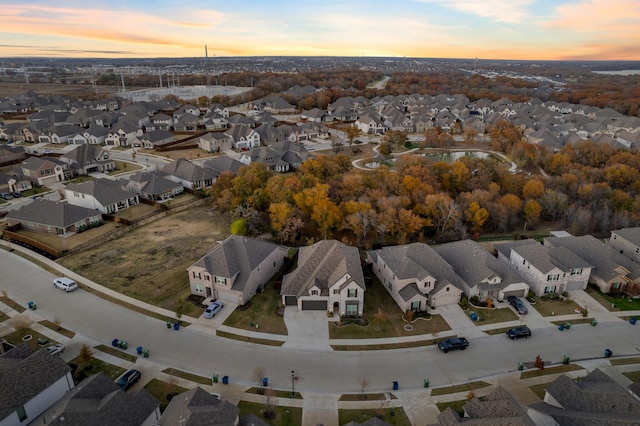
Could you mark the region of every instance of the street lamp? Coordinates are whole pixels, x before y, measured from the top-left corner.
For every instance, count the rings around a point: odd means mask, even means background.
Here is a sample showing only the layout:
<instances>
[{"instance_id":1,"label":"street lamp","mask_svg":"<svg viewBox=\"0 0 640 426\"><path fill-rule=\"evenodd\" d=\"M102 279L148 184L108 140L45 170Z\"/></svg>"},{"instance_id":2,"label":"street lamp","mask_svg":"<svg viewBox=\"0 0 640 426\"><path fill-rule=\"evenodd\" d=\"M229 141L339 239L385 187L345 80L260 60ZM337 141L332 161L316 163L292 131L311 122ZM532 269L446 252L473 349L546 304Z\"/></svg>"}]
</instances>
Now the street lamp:
<instances>
[{"instance_id":1,"label":"street lamp","mask_svg":"<svg viewBox=\"0 0 640 426\"><path fill-rule=\"evenodd\" d=\"M295 398L294 380L294 369L293 371L292 369L291 374L292 390L291 397L294 398Z\"/></svg>"}]
</instances>

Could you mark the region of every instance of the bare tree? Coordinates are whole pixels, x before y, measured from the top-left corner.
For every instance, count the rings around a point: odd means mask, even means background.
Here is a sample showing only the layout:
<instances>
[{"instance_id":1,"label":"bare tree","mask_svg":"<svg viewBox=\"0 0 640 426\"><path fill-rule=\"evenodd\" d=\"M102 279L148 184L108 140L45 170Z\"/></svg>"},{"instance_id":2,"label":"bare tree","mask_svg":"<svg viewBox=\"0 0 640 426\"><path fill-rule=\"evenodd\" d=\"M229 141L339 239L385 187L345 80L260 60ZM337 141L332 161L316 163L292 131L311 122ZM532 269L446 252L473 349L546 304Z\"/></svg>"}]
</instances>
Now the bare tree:
<instances>
[{"instance_id":1,"label":"bare tree","mask_svg":"<svg viewBox=\"0 0 640 426\"><path fill-rule=\"evenodd\" d=\"M362 377L359 381L361 392L360 399L364 400L367 398L365 394L365 390L367 389L370 384L369 380L365 377Z\"/></svg>"},{"instance_id":2,"label":"bare tree","mask_svg":"<svg viewBox=\"0 0 640 426\"><path fill-rule=\"evenodd\" d=\"M265 369L262 367L256 367L254 370L253 375L254 381L255 379L258 383L260 388L260 393L263 394L265 393L264 384L265 373Z\"/></svg>"}]
</instances>

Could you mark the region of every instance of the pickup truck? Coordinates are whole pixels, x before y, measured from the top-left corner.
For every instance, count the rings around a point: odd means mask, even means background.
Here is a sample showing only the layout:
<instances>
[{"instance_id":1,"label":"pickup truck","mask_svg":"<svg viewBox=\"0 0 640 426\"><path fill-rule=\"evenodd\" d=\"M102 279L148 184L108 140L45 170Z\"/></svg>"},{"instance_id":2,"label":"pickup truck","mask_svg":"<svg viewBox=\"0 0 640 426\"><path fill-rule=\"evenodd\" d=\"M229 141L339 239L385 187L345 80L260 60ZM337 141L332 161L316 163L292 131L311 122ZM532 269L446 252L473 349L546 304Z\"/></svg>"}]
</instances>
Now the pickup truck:
<instances>
[{"instance_id":1,"label":"pickup truck","mask_svg":"<svg viewBox=\"0 0 640 426\"><path fill-rule=\"evenodd\" d=\"M449 338L442 341L438 343L438 347L445 353L452 349L458 349L463 350L470 345L467 339L463 337L459 337L457 338Z\"/></svg>"}]
</instances>

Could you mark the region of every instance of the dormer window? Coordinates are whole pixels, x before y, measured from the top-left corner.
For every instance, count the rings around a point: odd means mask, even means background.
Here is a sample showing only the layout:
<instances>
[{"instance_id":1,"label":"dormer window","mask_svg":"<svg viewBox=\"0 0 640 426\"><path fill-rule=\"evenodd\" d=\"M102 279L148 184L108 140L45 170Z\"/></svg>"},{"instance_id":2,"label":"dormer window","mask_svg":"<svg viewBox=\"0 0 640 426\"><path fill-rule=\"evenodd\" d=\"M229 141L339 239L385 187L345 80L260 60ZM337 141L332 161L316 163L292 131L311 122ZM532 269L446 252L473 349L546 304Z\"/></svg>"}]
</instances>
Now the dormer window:
<instances>
[{"instance_id":1,"label":"dormer window","mask_svg":"<svg viewBox=\"0 0 640 426\"><path fill-rule=\"evenodd\" d=\"M318 290L311 290L311 292L310 292L312 296L317 296L319 294Z\"/></svg>"}]
</instances>

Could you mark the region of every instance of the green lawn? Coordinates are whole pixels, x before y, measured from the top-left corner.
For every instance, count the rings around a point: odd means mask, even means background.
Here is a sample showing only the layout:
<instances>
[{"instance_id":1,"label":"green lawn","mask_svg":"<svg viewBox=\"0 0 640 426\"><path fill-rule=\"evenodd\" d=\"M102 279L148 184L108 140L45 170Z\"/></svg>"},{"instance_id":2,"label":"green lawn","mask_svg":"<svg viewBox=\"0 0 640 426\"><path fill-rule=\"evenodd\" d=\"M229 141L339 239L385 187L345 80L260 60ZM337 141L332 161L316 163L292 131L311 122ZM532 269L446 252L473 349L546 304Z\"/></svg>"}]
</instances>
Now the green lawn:
<instances>
[{"instance_id":1,"label":"green lawn","mask_svg":"<svg viewBox=\"0 0 640 426\"><path fill-rule=\"evenodd\" d=\"M27 327L20 327L19 329L3 337L5 340L15 346L17 346L22 343L26 343L35 350L41 349L51 344L60 343L51 339ZM44 345L40 345L39 342L40 339L46 340L48 343ZM23 338L28 339L23 341ZM29 339L28 336L32 336Z\"/></svg>"},{"instance_id":2,"label":"green lawn","mask_svg":"<svg viewBox=\"0 0 640 426\"><path fill-rule=\"evenodd\" d=\"M160 411L163 412L169 404L169 398L174 396L177 394L187 391L188 389L183 388L173 383L164 382L154 378L144 386L144 389L153 395L160 403Z\"/></svg>"},{"instance_id":3,"label":"green lawn","mask_svg":"<svg viewBox=\"0 0 640 426\"><path fill-rule=\"evenodd\" d=\"M555 315L561 315L574 314L576 309L581 308L578 304L571 300L567 299L562 300L558 299L552 299L536 298L536 303L531 305L534 308L539 312L542 316L547 317Z\"/></svg>"},{"instance_id":4,"label":"green lawn","mask_svg":"<svg viewBox=\"0 0 640 426\"><path fill-rule=\"evenodd\" d=\"M543 384L538 384L530 386L529 385L529 389L535 393L540 399L541 400L543 400L546 392L545 391L546 388L549 383L541 383Z\"/></svg>"},{"instance_id":5,"label":"green lawn","mask_svg":"<svg viewBox=\"0 0 640 426\"><path fill-rule=\"evenodd\" d=\"M446 387L436 388L432 390L431 395L434 396L470 391L486 387L491 386L489 383L482 381L477 381L458 385L450 386Z\"/></svg>"},{"instance_id":6,"label":"green lawn","mask_svg":"<svg viewBox=\"0 0 640 426\"><path fill-rule=\"evenodd\" d=\"M478 326L482 325L506 322L520 319L518 316L511 308L489 309L475 309L472 305L467 312L470 315L473 311L478 315L478 320L473 323Z\"/></svg>"},{"instance_id":7,"label":"green lawn","mask_svg":"<svg viewBox=\"0 0 640 426\"><path fill-rule=\"evenodd\" d=\"M596 286L590 285L587 288L587 293L601 304L607 309L611 311L617 311L640 310L640 299L629 299L628 297L621 295L613 295L603 294Z\"/></svg>"},{"instance_id":8,"label":"green lawn","mask_svg":"<svg viewBox=\"0 0 640 426\"><path fill-rule=\"evenodd\" d=\"M281 305L281 298L279 290L275 289L273 282L269 282L265 287L264 291L255 295L245 307L239 307L224 321L224 325L241 329L274 334L286 335L287 331L283 317L277 313Z\"/></svg>"},{"instance_id":9,"label":"green lawn","mask_svg":"<svg viewBox=\"0 0 640 426\"><path fill-rule=\"evenodd\" d=\"M26 309L26 307L19 304L8 297L8 296L4 295L0 296L0 302L1 302L6 305L18 312L24 312Z\"/></svg>"},{"instance_id":10,"label":"green lawn","mask_svg":"<svg viewBox=\"0 0 640 426\"><path fill-rule=\"evenodd\" d=\"M399 407L395 408L362 409L338 409L339 419L339 424L342 425L353 421L359 424L364 422L374 417L382 419L389 424L396 426L411 426L411 423L403 408Z\"/></svg>"},{"instance_id":11,"label":"green lawn","mask_svg":"<svg viewBox=\"0 0 640 426\"><path fill-rule=\"evenodd\" d=\"M100 351L125 360L134 363L137 361L137 356L128 353L121 349L116 348L111 346L103 345L99 345L94 348ZM130 350L134 348L129 348Z\"/></svg>"},{"instance_id":12,"label":"green lawn","mask_svg":"<svg viewBox=\"0 0 640 426\"><path fill-rule=\"evenodd\" d=\"M624 375L635 383L640 381L640 371L630 371L628 372L623 372L622 374Z\"/></svg>"},{"instance_id":13,"label":"green lawn","mask_svg":"<svg viewBox=\"0 0 640 426\"><path fill-rule=\"evenodd\" d=\"M46 320L42 320L38 322L38 323L65 336L69 338L73 338L76 334L74 332L64 328L58 323L53 322Z\"/></svg>"},{"instance_id":14,"label":"green lawn","mask_svg":"<svg viewBox=\"0 0 640 426\"><path fill-rule=\"evenodd\" d=\"M212 378L205 377L186 372L172 368L167 368L161 372L171 375L200 384L207 385L212 385Z\"/></svg>"},{"instance_id":15,"label":"green lawn","mask_svg":"<svg viewBox=\"0 0 640 426\"><path fill-rule=\"evenodd\" d=\"M633 357L631 358L611 359L610 361L611 365L615 366L618 365L624 365L640 363L640 357Z\"/></svg>"},{"instance_id":16,"label":"green lawn","mask_svg":"<svg viewBox=\"0 0 640 426\"><path fill-rule=\"evenodd\" d=\"M268 419L263 415L267 408L265 404L262 404L245 401L241 401L237 404L240 410L240 417L250 414L254 414L265 421L269 424L275 426L298 426L302 424L302 408L294 407L278 406L272 405L271 409L275 414L274 418Z\"/></svg>"},{"instance_id":17,"label":"green lawn","mask_svg":"<svg viewBox=\"0 0 640 426\"><path fill-rule=\"evenodd\" d=\"M336 326L335 323L331 323L329 329L331 339L360 339L398 337L436 333L452 329L440 315L431 315L429 319L420 318L409 324L402 319L402 312L378 279L374 277L371 284L367 286L364 305L364 319L368 321L368 326L351 325L340 327ZM405 326L410 325L409 330Z\"/></svg>"},{"instance_id":18,"label":"green lawn","mask_svg":"<svg viewBox=\"0 0 640 426\"><path fill-rule=\"evenodd\" d=\"M545 376L546 375L562 373L570 371L579 370L584 369L578 365L574 364L568 364L566 365L561 365L553 367L546 368L542 370L537 370L539 369L524 372L520 374L520 379L525 379L535 377Z\"/></svg>"},{"instance_id":19,"label":"green lawn","mask_svg":"<svg viewBox=\"0 0 640 426\"><path fill-rule=\"evenodd\" d=\"M88 360L84 360L79 357L77 357L69 362L70 367L77 366L73 371L73 377L76 384L80 382L87 377L102 372L112 379L115 380L127 370L92 357Z\"/></svg>"}]
</instances>

